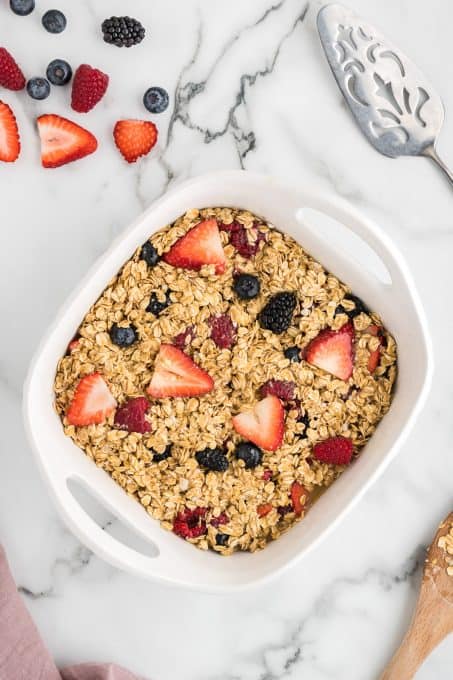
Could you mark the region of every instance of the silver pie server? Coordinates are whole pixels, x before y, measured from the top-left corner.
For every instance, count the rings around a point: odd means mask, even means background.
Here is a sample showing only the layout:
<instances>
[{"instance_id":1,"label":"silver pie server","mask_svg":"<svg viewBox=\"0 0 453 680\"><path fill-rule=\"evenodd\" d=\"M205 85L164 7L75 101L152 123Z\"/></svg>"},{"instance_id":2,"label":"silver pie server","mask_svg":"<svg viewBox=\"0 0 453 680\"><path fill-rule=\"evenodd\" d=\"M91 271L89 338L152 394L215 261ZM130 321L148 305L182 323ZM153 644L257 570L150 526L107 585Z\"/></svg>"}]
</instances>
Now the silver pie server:
<instances>
[{"instance_id":1,"label":"silver pie server","mask_svg":"<svg viewBox=\"0 0 453 680\"><path fill-rule=\"evenodd\" d=\"M401 156L426 156L438 165L453 185L453 174L439 157L435 148L436 140L444 121L444 108L440 98L424 75L409 58L393 45L373 27L344 5L334 3L322 7L318 14L317 23L320 39L328 61L338 85L357 123L371 144L382 154L394 158Z\"/></svg>"}]
</instances>

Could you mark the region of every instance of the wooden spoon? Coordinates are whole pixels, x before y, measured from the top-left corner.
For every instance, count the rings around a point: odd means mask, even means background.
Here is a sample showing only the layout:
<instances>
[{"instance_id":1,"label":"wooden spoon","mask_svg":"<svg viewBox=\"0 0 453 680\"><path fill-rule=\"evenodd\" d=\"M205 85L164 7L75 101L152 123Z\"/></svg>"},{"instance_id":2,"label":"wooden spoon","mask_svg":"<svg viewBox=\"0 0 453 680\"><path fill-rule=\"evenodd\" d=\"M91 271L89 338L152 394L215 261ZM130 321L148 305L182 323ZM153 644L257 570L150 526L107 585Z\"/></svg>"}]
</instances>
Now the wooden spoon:
<instances>
[{"instance_id":1,"label":"wooden spoon","mask_svg":"<svg viewBox=\"0 0 453 680\"><path fill-rule=\"evenodd\" d=\"M429 549L427 555L419 597L410 627L403 641L381 677L381 680L411 680L422 663L430 653L449 633L453 632L453 575L447 575L448 553L438 545L439 539L449 533L450 529L453 525L453 511L441 524Z\"/></svg>"}]
</instances>

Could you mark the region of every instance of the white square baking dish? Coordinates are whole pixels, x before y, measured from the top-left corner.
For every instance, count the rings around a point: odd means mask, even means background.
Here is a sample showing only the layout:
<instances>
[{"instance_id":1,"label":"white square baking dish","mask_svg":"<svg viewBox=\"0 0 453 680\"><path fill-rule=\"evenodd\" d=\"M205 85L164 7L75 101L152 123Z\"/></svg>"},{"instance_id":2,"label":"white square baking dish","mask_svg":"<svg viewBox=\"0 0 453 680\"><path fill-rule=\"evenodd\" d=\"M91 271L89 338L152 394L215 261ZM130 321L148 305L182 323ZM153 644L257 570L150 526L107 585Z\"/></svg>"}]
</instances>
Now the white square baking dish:
<instances>
[{"instance_id":1,"label":"white square baking dish","mask_svg":"<svg viewBox=\"0 0 453 680\"><path fill-rule=\"evenodd\" d=\"M426 398L432 374L431 347L424 315L414 284L402 257L384 233L341 199L324 197L310 190L293 189L270 177L242 171L227 171L201 176L181 184L157 201L117 239L91 270L61 310L33 359L24 390L24 415L27 432L40 468L61 515L75 535L94 552L117 567L154 580L196 589L222 592L240 589L271 578L307 553L353 506L393 457L407 435ZM302 522L258 553L237 553L228 558L199 550L162 528L103 471L97 467L64 433L59 418L53 409L53 381L58 360L65 351L86 312L127 259L152 233L173 221L189 208L227 206L248 209L290 234L328 269L345 282L379 315L398 343L399 373L392 406L359 458L314 505ZM124 523L154 545L154 558L132 549L102 530L80 505L70 490L70 479L83 485ZM351 257L345 234L351 234L351 251L358 237L372 249L387 273L385 281ZM335 220L331 238L327 239L311 225L305 209L313 209ZM342 251L337 245L339 229L342 234Z\"/></svg>"}]
</instances>

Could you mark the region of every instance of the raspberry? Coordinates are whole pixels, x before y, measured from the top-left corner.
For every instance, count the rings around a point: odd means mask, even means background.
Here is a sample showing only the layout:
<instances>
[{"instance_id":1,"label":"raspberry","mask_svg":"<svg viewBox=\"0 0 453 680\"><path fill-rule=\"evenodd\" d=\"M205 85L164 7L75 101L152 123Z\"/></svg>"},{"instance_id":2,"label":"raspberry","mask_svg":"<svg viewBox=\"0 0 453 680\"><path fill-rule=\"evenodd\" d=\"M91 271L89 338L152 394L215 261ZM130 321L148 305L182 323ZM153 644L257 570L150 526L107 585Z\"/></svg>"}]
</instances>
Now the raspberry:
<instances>
[{"instance_id":1,"label":"raspberry","mask_svg":"<svg viewBox=\"0 0 453 680\"><path fill-rule=\"evenodd\" d=\"M210 521L210 523L213 527L217 528L221 525L225 525L229 523L229 517L225 514L227 513L222 513L216 517L212 517Z\"/></svg>"},{"instance_id":2,"label":"raspberry","mask_svg":"<svg viewBox=\"0 0 453 680\"><path fill-rule=\"evenodd\" d=\"M258 223L254 223L252 229L246 230L244 226L236 221L228 225L221 224L220 229L229 233L230 241L240 255L247 259L254 257L258 252L261 242L266 240L265 234L257 230ZM249 240L250 236L254 237L250 240Z\"/></svg>"},{"instance_id":3,"label":"raspberry","mask_svg":"<svg viewBox=\"0 0 453 680\"><path fill-rule=\"evenodd\" d=\"M130 399L116 411L114 422L119 429L127 430L129 432L145 433L150 431L151 427L149 422L145 418L145 414L147 413L149 406L148 400L144 397L139 397Z\"/></svg>"},{"instance_id":4,"label":"raspberry","mask_svg":"<svg viewBox=\"0 0 453 680\"><path fill-rule=\"evenodd\" d=\"M284 401L292 401L294 398L294 392L296 385L291 381L277 380L271 379L262 385L260 390L262 399L263 398L269 395L275 395L280 399Z\"/></svg>"},{"instance_id":5,"label":"raspberry","mask_svg":"<svg viewBox=\"0 0 453 680\"><path fill-rule=\"evenodd\" d=\"M177 535L185 539L190 538L196 538L207 533L207 527L205 517L207 510L206 508L197 507L194 510L186 509L178 513L174 521L173 528L173 532Z\"/></svg>"},{"instance_id":6,"label":"raspberry","mask_svg":"<svg viewBox=\"0 0 453 680\"><path fill-rule=\"evenodd\" d=\"M268 481L272 479L273 474L271 470L269 469L265 469L263 473L262 478L264 481Z\"/></svg>"},{"instance_id":7,"label":"raspberry","mask_svg":"<svg viewBox=\"0 0 453 680\"><path fill-rule=\"evenodd\" d=\"M337 465L346 465L350 463L353 452L353 445L351 440L341 436L337 436L318 443L313 447L313 454L317 460L325 463Z\"/></svg>"},{"instance_id":8,"label":"raspberry","mask_svg":"<svg viewBox=\"0 0 453 680\"><path fill-rule=\"evenodd\" d=\"M25 78L19 66L9 52L4 48L0 46L0 86L4 87L11 90L18 91L24 88L26 83Z\"/></svg>"},{"instance_id":9,"label":"raspberry","mask_svg":"<svg viewBox=\"0 0 453 680\"><path fill-rule=\"evenodd\" d=\"M196 336L195 326L189 326L183 331L177 335L173 339L173 343L171 343L180 349L184 350L186 346L190 344Z\"/></svg>"},{"instance_id":10,"label":"raspberry","mask_svg":"<svg viewBox=\"0 0 453 680\"><path fill-rule=\"evenodd\" d=\"M81 113L85 113L89 111L102 99L107 89L109 82L109 76L101 71L83 63L76 71L73 80L71 105L74 110Z\"/></svg>"},{"instance_id":11,"label":"raspberry","mask_svg":"<svg viewBox=\"0 0 453 680\"><path fill-rule=\"evenodd\" d=\"M236 328L228 314L222 314L224 315L215 316L210 318L209 323L211 327L211 338L220 349L229 348L236 342Z\"/></svg>"}]
</instances>

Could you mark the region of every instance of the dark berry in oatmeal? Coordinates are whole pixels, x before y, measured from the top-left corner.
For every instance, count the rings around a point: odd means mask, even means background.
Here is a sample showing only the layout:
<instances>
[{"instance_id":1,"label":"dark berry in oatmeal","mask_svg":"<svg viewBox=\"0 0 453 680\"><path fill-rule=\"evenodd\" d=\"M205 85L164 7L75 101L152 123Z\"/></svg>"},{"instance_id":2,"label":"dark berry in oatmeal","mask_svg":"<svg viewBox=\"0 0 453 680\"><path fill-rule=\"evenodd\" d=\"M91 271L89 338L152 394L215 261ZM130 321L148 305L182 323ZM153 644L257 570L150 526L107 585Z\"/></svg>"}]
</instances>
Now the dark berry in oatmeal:
<instances>
[{"instance_id":1,"label":"dark berry in oatmeal","mask_svg":"<svg viewBox=\"0 0 453 680\"><path fill-rule=\"evenodd\" d=\"M158 317L161 313L169 307L171 303L171 295L169 289L165 293L165 300L161 301L158 296L156 292L151 293L150 301L147 307L146 306L146 311L153 314Z\"/></svg>"},{"instance_id":2,"label":"dark berry in oatmeal","mask_svg":"<svg viewBox=\"0 0 453 680\"><path fill-rule=\"evenodd\" d=\"M193 341L196 336L196 332L195 327L192 325L186 328L185 330L178 334L173 338L173 345L182 350Z\"/></svg>"},{"instance_id":3,"label":"dark berry in oatmeal","mask_svg":"<svg viewBox=\"0 0 453 680\"><path fill-rule=\"evenodd\" d=\"M313 448L313 454L316 459L322 462L335 465L346 465L350 463L353 455L353 445L351 440L341 436L333 437L316 444Z\"/></svg>"},{"instance_id":4,"label":"dark berry in oatmeal","mask_svg":"<svg viewBox=\"0 0 453 680\"><path fill-rule=\"evenodd\" d=\"M236 458L243 460L247 469L254 468L261 464L262 460L262 450L250 442L241 442L237 447L235 451Z\"/></svg>"},{"instance_id":5,"label":"dark berry in oatmeal","mask_svg":"<svg viewBox=\"0 0 453 680\"><path fill-rule=\"evenodd\" d=\"M229 349L236 343L236 329L235 325L228 314L215 316L210 318L209 322L211 329L210 337L220 349Z\"/></svg>"},{"instance_id":6,"label":"dark berry in oatmeal","mask_svg":"<svg viewBox=\"0 0 453 680\"><path fill-rule=\"evenodd\" d=\"M125 404L118 408L115 414L114 422L116 427L131 432L141 433L143 434L149 432L151 428L150 424L145 417L148 411L149 403L145 397L137 397L128 400Z\"/></svg>"},{"instance_id":7,"label":"dark berry in oatmeal","mask_svg":"<svg viewBox=\"0 0 453 680\"><path fill-rule=\"evenodd\" d=\"M219 448L207 448L202 451L196 452L195 457L199 465L213 471L223 472L227 470L229 465L228 460L223 450Z\"/></svg>"},{"instance_id":8,"label":"dark berry in oatmeal","mask_svg":"<svg viewBox=\"0 0 453 680\"><path fill-rule=\"evenodd\" d=\"M215 539L217 547L218 546L224 547L228 545L229 538L230 538L228 534L222 533L217 533Z\"/></svg>"},{"instance_id":9,"label":"dark berry in oatmeal","mask_svg":"<svg viewBox=\"0 0 453 680\"><path fill-rule=\"evenodd\" d=\"M245 300L249 300L258 296L260 292L260 282L257 276L249 274L240 274L234 277L233 289L240 299Z\"/></svg>"},{"instance_id":10,"label":"dark berry in oatmeal","mask_svg":"<svg viewBox=\"0 0 453 680\"><path fill-rule=\"evenodd\" d=\"M172 444L168 444L165 449L164 452L160 453L155 452L153 453L153 457L152 459L154 463L158 463L169 458L172 454Z\"/></svg>"},{"instance_id":11,"label":"dark berry in oatmeal","mask_svg":"<svg viewBox=\"0 0 453 680\"><path fill-rule=\"evenodd\" d=\"M269 481L272 479L273 475L272 471L269 469L265 469L267 470L264 470L262 478L265 481Z\"/></svg>"},{"instance_id":12,"label":"dark berry in oatmeal","mask_svg":"<svg viewBox=\"0 0 453 680\"><path fill-rule=\"evenodd\" d=\"M269 395L274 395L284 401L292 401L295 396L295 383L291 381L279 380L270 379L261 386L260 393L263 398Z\"/></svg>"},{"instance_id":13,"label":"dark berry in oatmeal","mask_svg":"<svg viewBox=\"0 0 453 680\"><path fill-rule=\"evenodd\" d=\"M260 246L260 244L266 240L265 234L257 229L255 225L252 229L246 229L243 225L238 222L233 221L230 225L222 224L221 229L229 233L230 242L239 254L246 259L250 259L258 253Z\"/></svg>"},{"instance_id":14,"label":"dark berry in oatmeal","mask_svg":"<svg viewBox=\"0 0 453 680\"><path fill-rule=\"evenodd\" d=\"M271 297L260 313L259 318L260 323L263 328L278 334L282 333L290 327L293 315L297 302L297 298L294 292L281 292Z\"/></svg>"},{"instance_id":15,"label":"dark berry in oatmeal","mask_svg":"<svg viewBox=\"0 0 453 680\"><path fill-rule=\"evenodd\" d=\"M148 265L148 266L152 267L156 266L160 259L160 258L156 249L151 242L148 241L143 244L140 254L140 259L145 261Z\"/></svg>"},{"instance_id":16,"label":"dark berry in oatmeal","mask_svg":"<svg viewBox=\"0 0 453 680\"><path fill-rule=\"evenodd\" d=\"M173 524L173 532L184 539L197 538L207 533L207 527L205 517L207 511L206 508L198 507L192 510L186 509L177 514Z\"/></svg>"},{"instance_id":17,"label":"dark berry in oatmeal","mask_svg":"<svg viewBox=\"0 0 453 680\"><path fill-rule=\"evenodd\" d=\"M291 346L293 347L286 348L284 351L284 356L292 363L300 363L301 359L300 348L296 346Z\"/></svg>"},{"instance_id":18,"label":"dark berry in oatmeal","mask_svg":"<svg viewBox=\"0 0 453 680\"><path fill-rule=\"evenodd\" d=\"M225 514L227 513L221 513L220 515L211 518L210 523L213 527L217 528L221 525L225 525L229 523L229 517Z\"/></svg>"},{"instance_id":19,"label":"dark berry in oatmeal","mask_svg":"<svg viewBox=\"0 0 453 680\"><path fill-rule=\"evenodd\" d=\"M111 339L113 343L122 348L129 347L137 341L138 337L137 333L136 328L132 325L126 327L118 326L115 322L111 328L109 334Z\"/></svg>"},{"instance_id":20,"label":"dark berry in oatmeal","mask_svg":"<svg viewBox=\"0 0 453 680\"><path fill-rule=\"evenodd\" d=\"M369 314L370 310L361 299L356 296L352 294L347 294L344 296L344 300L352 302L355 306L351 309L346 309L340 302L335 311L336 316L341 313L346 314L350 319L354 319L354 318L362 313Z\"/></svg>"}]
</instances>

